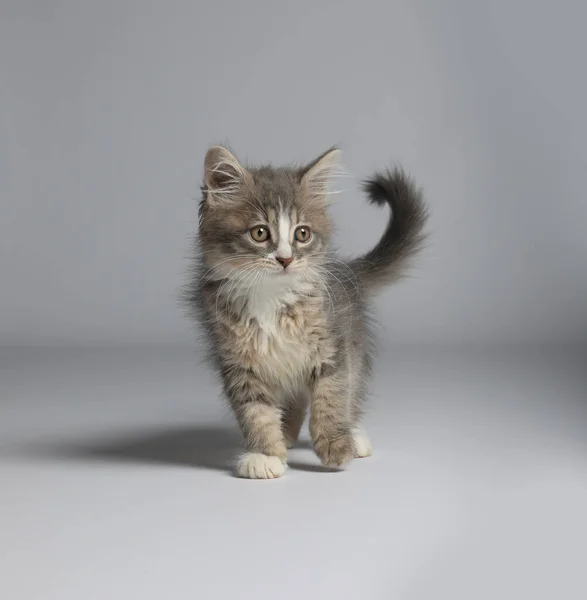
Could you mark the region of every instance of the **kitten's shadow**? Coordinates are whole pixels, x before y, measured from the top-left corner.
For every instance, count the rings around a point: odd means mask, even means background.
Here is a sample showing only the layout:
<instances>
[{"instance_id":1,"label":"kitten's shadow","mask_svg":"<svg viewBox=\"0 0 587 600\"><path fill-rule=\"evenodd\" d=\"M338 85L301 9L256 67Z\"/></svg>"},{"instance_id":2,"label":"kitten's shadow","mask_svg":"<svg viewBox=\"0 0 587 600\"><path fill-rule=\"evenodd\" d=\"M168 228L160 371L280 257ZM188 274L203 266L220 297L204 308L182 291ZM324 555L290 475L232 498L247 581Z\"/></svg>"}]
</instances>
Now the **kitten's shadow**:
<instances>
[{"instance_id":1,"label":"kitten's shadow","mask_svg":"<svg viewBox=\"0 0 587 600\"><path fill-rule=\"evenodd\" d=\"M133 432L89 441L52 443L31 448L25 453L50 458L127 463L139 463L155 465L168 465L217 470L228 472L232 471L236 455L243 450L243 441L237 429L215 425L202 425L189 427L172 427L144 432ZM302 440L295 447L309 447L309 443Z\"/></svg>"}]
</instances>

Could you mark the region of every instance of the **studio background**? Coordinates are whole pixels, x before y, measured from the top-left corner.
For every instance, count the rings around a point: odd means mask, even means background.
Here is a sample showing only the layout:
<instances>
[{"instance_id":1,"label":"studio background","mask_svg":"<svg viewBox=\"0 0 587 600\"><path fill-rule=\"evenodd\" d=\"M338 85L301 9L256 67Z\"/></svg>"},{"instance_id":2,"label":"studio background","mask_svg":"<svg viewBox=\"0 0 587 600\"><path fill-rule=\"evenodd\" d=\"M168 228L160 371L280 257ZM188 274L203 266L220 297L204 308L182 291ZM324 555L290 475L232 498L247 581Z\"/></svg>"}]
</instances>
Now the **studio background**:
<instances>
[{"instance_id":1,"label":"studio background","mask_svg":"<svg viewBox=\"0 0 587 600\"><path fill-rule=\"evenodd\" d=\"M463 600L587 598L584 559L587 554L587 204L584 192L587 157L587 79L585 75L587 3L577 1L487 0L355 0L281 2L273 0L0 0L0 572L0 597L12 600L78 600L187 598L389 600ZM417 260L411 278L384 292L377 302L384 346L377 360L365 422L375 453L338 474L325 471L312 451L306 430L283 478L268 483L231 478L231 467L243 443L211 372L201 365L197 337L176 301L188 268L205 150L217 142L229 143L240 158L256 163L305 162L338 143L350 174L334 208L340 250L350 257L375 245L389 215L367 205L359 189L361 179L390 164L401 163L422 187L431 212L429 245Z\"/></svg>"},{"instance_id":2,"label":"studio background","mask_svg":"<svg viewBox=\"0 0 587 600\"><path fill-rule=\"evenodd\" d=\"M394 162L401 162L423 187L432 212L429 249L418 261L412 280L386 292L378 304L388 341L395 344L514 343L583 342L587 339L587 203L585 197L587 79L583 75L587 41L582 31L587 9L582 3L513 1L479 2L256 2L24 1L3 0L0 41L2 101L1 142L2 147L0 340L5 344L190 344L194 335L175 302L187 268L190 234L194 233L204 153L210 144L227 141L242 158L257 162L308 161L334 143L341 146L347 168L357 179L347 180L335 211L340 249L350 256L375 244L387 215L367 206L358 188L361 179Z\"/></svg>"}]
</instances>

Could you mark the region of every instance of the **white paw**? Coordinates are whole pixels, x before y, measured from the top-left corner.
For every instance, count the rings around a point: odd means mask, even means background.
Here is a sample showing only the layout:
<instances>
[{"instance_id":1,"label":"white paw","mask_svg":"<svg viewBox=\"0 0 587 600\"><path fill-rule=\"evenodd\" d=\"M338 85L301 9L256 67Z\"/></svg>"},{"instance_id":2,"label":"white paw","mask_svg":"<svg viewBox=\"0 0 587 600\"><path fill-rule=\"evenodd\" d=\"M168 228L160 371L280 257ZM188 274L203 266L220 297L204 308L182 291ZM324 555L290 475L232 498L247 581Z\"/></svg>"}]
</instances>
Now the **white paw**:
<instances>
[{"instance_id":1,"label":"white paw","mask_svg":"<svg viewBox=\"0 0 587 600\"><path fill-rule=\"evenodd\" d=\"M261 453L247 453L238 458L236 469L237 477L253 479L272 479L280 477L286 471L286 466L279 457L266 455Z\"/></svg>"},{"instance_id":2,"label":"white paw","mask_svg":"<svg viewBox=\"0 0 587 600\"><path fill-rule=\"evenodd\" d=\"M368 457L372 455L372 446L370 441L368 437L364 431L360 429L355 429L353 432L353 437L355 448L355 457L360 458Z\"/></svg>"}]
</instances>

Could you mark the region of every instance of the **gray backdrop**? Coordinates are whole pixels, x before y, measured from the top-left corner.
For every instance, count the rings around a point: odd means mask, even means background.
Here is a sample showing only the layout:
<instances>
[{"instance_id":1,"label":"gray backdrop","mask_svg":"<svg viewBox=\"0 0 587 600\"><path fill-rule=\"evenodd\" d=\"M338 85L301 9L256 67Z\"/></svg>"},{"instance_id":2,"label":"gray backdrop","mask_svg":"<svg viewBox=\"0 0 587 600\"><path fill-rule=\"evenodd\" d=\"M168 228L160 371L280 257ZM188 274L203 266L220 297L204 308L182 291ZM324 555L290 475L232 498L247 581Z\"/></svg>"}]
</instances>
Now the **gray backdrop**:
<instances>
[{"instance_id":1,"label":"gray backdrop","mask_svg":"<svg viewBox=\"0 0 587 600\"><path fill-rule=\"evenodd\" d=\"M587 359L576 347L535 349L535 344L587 342L587 202L583 191L587 160L586 0L335 0L208 0L0 0L0 599L79 600L189 598L387 600L463 600L587 598L584 558L587 554ZM375 447L373 459L356 461L343 473L323 472L304 429L284 479L265 485L229 477L243 441L210 371L196 367L196 337L175 301L186 270L206 146L227 140L244 159L275 162L309 160L335 142L341 145L351 174L336 210L339 246L350 255L374 245L388 215L367 206L358 192L359 179L394 161L401 161L424 187L432 212L430 245L410 280L380 296L379 305L387 342L399 345L379 355L364 422Z\"/></svg>"},{"instance_id":2,"label":"gray backdrop","mask_svg":"<svg viewBox=\"0 0 587 600\"><path fill-rule=\"evenodd\" d=\"M380 308L390 340L407 343L584 341L587 337L587 204L583 190L587 152L585 3L566 1L501 0L276 2L271 0L217 2L119 0L2 0L0 38L1 113L0 280L0 344L106 343L185 343L193 338L176 301L196 220L196 204L203 157L208 144L227 140L244 159L275 162L310 159L333 143L342 145L348 168L358 179L348 181L336 210L340 246L349 254L368 248L382 231L385 215L365 206L356 189L360 177L399 159L423 184L433 213L431 244L410 281L383 295Z\"/></svg>"}]
</instances>

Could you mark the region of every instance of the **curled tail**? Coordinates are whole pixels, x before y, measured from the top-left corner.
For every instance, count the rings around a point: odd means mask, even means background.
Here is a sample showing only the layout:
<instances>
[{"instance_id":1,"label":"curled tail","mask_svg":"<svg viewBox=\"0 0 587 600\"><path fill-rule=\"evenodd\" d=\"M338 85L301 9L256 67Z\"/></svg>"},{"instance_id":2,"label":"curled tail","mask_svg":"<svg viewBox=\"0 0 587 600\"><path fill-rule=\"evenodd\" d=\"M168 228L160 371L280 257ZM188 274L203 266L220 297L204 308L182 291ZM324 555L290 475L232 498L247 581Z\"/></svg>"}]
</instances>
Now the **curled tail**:
<instances>
[{"instance_id":1,"label":"curled tail","mask_svg":"<svg viewBox=\"0 0 587 600\"><path fill-rule=\"evenodd\" d=\"M428 215L421 193L412 180L399 168L383 173L377 173L364 182L363 189L367 194L369 202L378 206L389 205L391 214L386 230L377 245L365 255L350 262L351 268L368 289L378 289L393 282L404 274L410 260L421 248L425 237L423 231Z\"/></svg>"}]
</instances>

